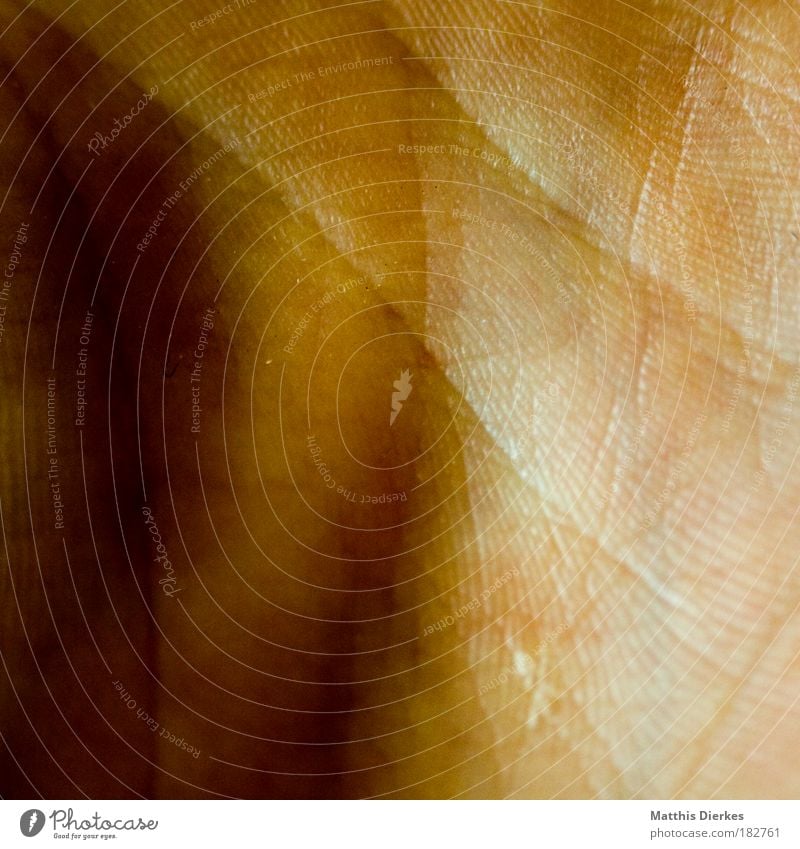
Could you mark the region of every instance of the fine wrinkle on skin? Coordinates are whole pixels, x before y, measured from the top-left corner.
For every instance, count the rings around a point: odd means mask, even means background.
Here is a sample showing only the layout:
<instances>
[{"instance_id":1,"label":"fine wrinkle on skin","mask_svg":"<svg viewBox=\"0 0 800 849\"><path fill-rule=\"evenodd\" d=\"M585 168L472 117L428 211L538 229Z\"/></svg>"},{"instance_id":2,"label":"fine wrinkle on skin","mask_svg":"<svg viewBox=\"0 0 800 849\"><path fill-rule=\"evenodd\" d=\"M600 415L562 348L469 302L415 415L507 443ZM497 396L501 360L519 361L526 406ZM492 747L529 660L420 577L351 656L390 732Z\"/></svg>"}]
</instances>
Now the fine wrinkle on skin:
<instances>
[{"instance_id":1,"label":"fine wrinkle on skin","mask_svg":"<svg viewBox=\"0 0 800 849\"><path fill-rule=\"evenodd\" d=\"M564 200L564 188L559 186L540 169L525 170L522 164L524 159L518 146L519 128L496 126L481 115L479 120L471 91L460 91L455 69L459 66L445 63L433 57L424 56L420 59L425 62L444 90L450 91L465 113L475 115L475 125L483 135L487 144L506 155L519 164L526 179L526 187L522 193L529 201L553 212L563 222L569 221L577 238L606 253L609 257L627 260L629 253L621 242L615 246L610 242L606 232L597 232L596 226L588 226L592 210L576 211L574 199ZM447 27L448 36L453 31L459 55L470 53L474 46L471 40L473 27ZM499 98L502 106L492 107L493 112L501 115L517 106L513 95L504 93L504 85L499 85L491 96ZM422 34L409 39L419 54L428 35L422 26ZM551 134L555 126L550 126L546 115L537 120L537 128L546 135ZM474 56L463 55L462 61L468 64L486 62L491 64L492 60ZM417 32L408 13L399 12L400 18L406 21L411 32ZM503 29L503 35L524 39L528 37L524 32L511 32ZM535 140L534 135L520 139L520 143ZM657 144L653 143L651 159L657 149ZM531 74L536 73L535 68L530 68ZM454 58L447 55L442 60Z\"/></svg>"},{"instance_id":2,"label":"fine wrinkle on skin","mask_svg":"<svg viewBox=\"0 0 800 849\"><path fill-rule=\"evenodd\" d=\"M700 85L700 64L704 63L703 52L707 39L702 28L698 33L693 48L693 53L690 66L685 75L686 82L684 88L681 101L676 112L675 120L681 131L681 138L677 154L671 193L672 199L676 200L685 188L684 173L686 161L697 155L694 134L695 121L698 114L698 103L692 95L696 86Z\"/></svg>"},{"instance_id":3,"label":"fine wrinkle on skin","mask_svg":"<svg viewBox=\"0 0 800 849\"><path fill-rule=\"evenodd\" d=\"M753 90L759 90L780 104L779 113L773 116L779 120L787 118L797 131L799 117L796 106L800 105L800 98L795 79L797 50L800 45L800 30L797 26L797 12L782 4L772 4L755 10L737 4L734 13L720 26L726 38L736 46L735 61L736 76ZM754 121L754 125L764 132L764 125ZM784 99L791 101L787 108Z\"/></svg>"},{"instance_id":4,"label":"fine wrinkle on skin","mask_svg":"<svg viewBox=\"0 0 800 849\"><path fill-rule=\"evenodd\" d=\"M645 219L644 212L650 200L651 184L656 168L656 164L659 153L657 146L653 146L646 168L644 176L636 198L631 219L631 235L628 249L632 262L639 264L648 271L651 275L656 276L657 272L653 267L649 252L640 252L637 247L645 242L642 231L645 226Z\"/></svg>"},{"instance_id":5,"label":"fine wrinkle on skin","mask_svg":"<svg viewBox=\"0 0 800 849\"><path fill-rule=\"evenodd\" d=\"M673 183L671 207L674 227L665 234L678 244L675 260L682 265L688 261L680 256L689 253L689 272L699 286L700 310L716 310L719 287L727 294L736 292L735 286L741 276L740 264L753 283L766 280L775 288L775 264L784 265L787 257L781 255L781 235L784 222L774 219L775 203L767 203L772 195L771 186L778 178L759 181L762 189L767 186L766 196L762 196L751 175L742 169L743 148L752 149L759 174L764 172L760 159L762 154L774 161L782 175L780 193L790 190L785 165L780 162L783 146L779 123L772 123L772 133L766 133L764 98L759 96L754 102L752 88L744 83L746 65L758 58L740 55L726 33L730 26L707 27L692 39L692 64L683 78L683 97L676 122L685 129L677 158L680 180ZM774 347L775 335L781 336L781 330L763 315L760 326L769 329L761 341L765 347ZM741 321L741 299L725 308L723 320ZM717 215L724 215L727 233L711 226ZM778 356L787 356L786 346L777 346ZM676 278L688 270L675 268ZM756 133L756 145L747 133ZM724 242L728 232L736 239ZM748 218L748 206L755 206ZM738 166L732 175L731 166ZM695 189L693 198L689 186Z\"/></svg>"},{"instance_id":6,"label":"fine wrinkle on skin","mask_svg":"<svg viewBox=\"0 0 800 849\"><path fill-rule=\"evenodd\" d=\"M736 695L737 677L719 662L725 658L718 645L698 654L698 648L705 646L705 637L696 621L679 608L642 596L640 588L634 596L621 597L605 626L614 631L623 628L619 641L609 642L603 651L605 672L590 672L592 683L583 683L596 696L587 705L590 722L606 745L608 754L620 772L626 774L627 794L647 793L649 783L664 788L661 793L673 793L686 779L701 775L710 759L710 751L703 751L697 764L687 766L684 746L687 739L707 733L725 718L719 712ZM635 725L621 734L613 729L620 714L636 717ZM671 726L653 730L652 720L659 715L670 715ZM620 606L635 609L634 619L619 612ZM658 603L659 612L654 623L650 609ZM589 670L600 669L587 661Z\"/></svg>"}]
</instances>

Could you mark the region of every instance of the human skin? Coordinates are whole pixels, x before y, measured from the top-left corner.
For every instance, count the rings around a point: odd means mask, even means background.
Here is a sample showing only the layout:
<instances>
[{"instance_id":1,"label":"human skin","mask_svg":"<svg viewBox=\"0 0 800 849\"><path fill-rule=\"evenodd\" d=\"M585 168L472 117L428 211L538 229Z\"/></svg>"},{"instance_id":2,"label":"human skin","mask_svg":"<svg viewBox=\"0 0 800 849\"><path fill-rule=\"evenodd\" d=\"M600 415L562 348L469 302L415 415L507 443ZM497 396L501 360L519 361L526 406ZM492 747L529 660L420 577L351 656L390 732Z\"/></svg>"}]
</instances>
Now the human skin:
<instances>
[{"instance_id":1,"label":"human skin","mask_svg":"<svg viewBox=\"0 0 800 849\"><path fill-rule=\"evenodd\" d=\"M0 793L5 797L398 797L737 798L798 796L798 608L800 377L798 319L798 21L796 5L560 3L544 8L522 3L240 3L211 21L209 4L103 3L2 4L4 267L18 244L0 344L3 551ZM413 387L390 425L394 384L406 369ZM48 435L47 378L55 378L53 431ZM64 505L63 527L54 509L53 482Z\"/></svg>"}]
</instances>

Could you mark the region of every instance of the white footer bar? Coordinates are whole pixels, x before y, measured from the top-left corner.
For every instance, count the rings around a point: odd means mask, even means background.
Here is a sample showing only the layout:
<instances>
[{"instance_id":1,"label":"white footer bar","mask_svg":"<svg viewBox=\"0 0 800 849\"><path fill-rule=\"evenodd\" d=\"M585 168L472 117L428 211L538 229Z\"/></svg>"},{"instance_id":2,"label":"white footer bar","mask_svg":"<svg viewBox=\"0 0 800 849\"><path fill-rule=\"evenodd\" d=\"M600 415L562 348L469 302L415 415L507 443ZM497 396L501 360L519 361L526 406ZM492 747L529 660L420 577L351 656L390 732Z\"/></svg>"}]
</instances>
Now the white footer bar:
<instances>
[{"instance_id":1,"label":"white footer bar","mask_svg":"<svg viewBox=\"0 0 800 849\"><path fill-rule=\"evenodd\" d=\"M635 847L761 847L765 849L800 846L800 805L796 802L752 801L703 802L597 801L466 802L422 801L68 801L0 801L0 847L90 843L124 847L173 847L214 845L232 849L243 847L341 847L345 849L410 849L482 847L497 849L508 847Z\"/></svg>"}]
</instances>

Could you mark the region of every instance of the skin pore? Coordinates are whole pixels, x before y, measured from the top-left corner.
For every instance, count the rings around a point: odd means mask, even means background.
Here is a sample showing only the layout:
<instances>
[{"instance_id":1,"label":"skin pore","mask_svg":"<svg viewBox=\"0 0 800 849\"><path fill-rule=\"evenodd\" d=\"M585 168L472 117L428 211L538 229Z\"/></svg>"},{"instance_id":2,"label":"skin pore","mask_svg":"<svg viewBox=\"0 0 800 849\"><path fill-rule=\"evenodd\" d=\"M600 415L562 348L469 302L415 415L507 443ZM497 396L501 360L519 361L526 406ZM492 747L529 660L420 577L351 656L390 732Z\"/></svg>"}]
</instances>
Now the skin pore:
<instances>
[{"instance_id":1,"label":"skin pore","mask_svg":"<svg viewBox=\"0 0 800 849\"><path fill-rule=\"evenodd\" d=\"M799 439L798 226L798 16L791 4L683 4L436 2L161 4L2 3L3 235L8 298L0 344L3 553L2 795L72 797L796 797L800 787L785 753L797 749Z\"/></svg>"}]
</instances>

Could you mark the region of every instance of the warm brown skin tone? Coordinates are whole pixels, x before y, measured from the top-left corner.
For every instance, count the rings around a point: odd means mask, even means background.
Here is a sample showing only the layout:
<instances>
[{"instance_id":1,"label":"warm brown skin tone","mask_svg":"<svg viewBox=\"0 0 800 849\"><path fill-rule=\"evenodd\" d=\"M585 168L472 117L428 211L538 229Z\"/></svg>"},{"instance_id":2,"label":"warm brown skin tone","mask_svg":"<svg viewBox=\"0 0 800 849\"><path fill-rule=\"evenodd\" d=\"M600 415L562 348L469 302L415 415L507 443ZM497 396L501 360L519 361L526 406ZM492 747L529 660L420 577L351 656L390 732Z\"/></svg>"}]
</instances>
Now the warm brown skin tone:
<instances>
[{"instance_id":1,"label":"warm brown skin tone","mask_svg":"<svg viewBox=\"0 0 800 849\"><path fill-rule=\"evenodd\" d=\"M2 341L2 656L2 796L319 797L796 797L799 501L798 160L800 20L795 4L559 4L548 11L513 3L364 3L313 12L290 2L252 4L197 27L214 4L102 3L46 3L34 13L3 3L3 255L10 258L20 222L30 224L10 290ZM65 529L57 528L48 484L47 377L55 377L56 435ZM87 147L155 85L157 94L96 157ZM141 507L152 510L180 591L171 597ZM165 201L209 157L213 160L166 213L144 251L137 248ZM86 425L75 426L79 350L88 347ZM414 388L390 428L391 392L404 368ZM358 494L404 493L405 501L361 505L336 492L338 484ZM205 311L216 309L198 380L191 381ZM115 680L159 726L155 732L121 701ZM388 56L370 69L317 69ZM199 757L158 735L162 728L200 750ZM199 389L200 432L192 432L192 388ZM79 341L87 309L94 314L89 344Z\"/></svg>"}]
</instances>

